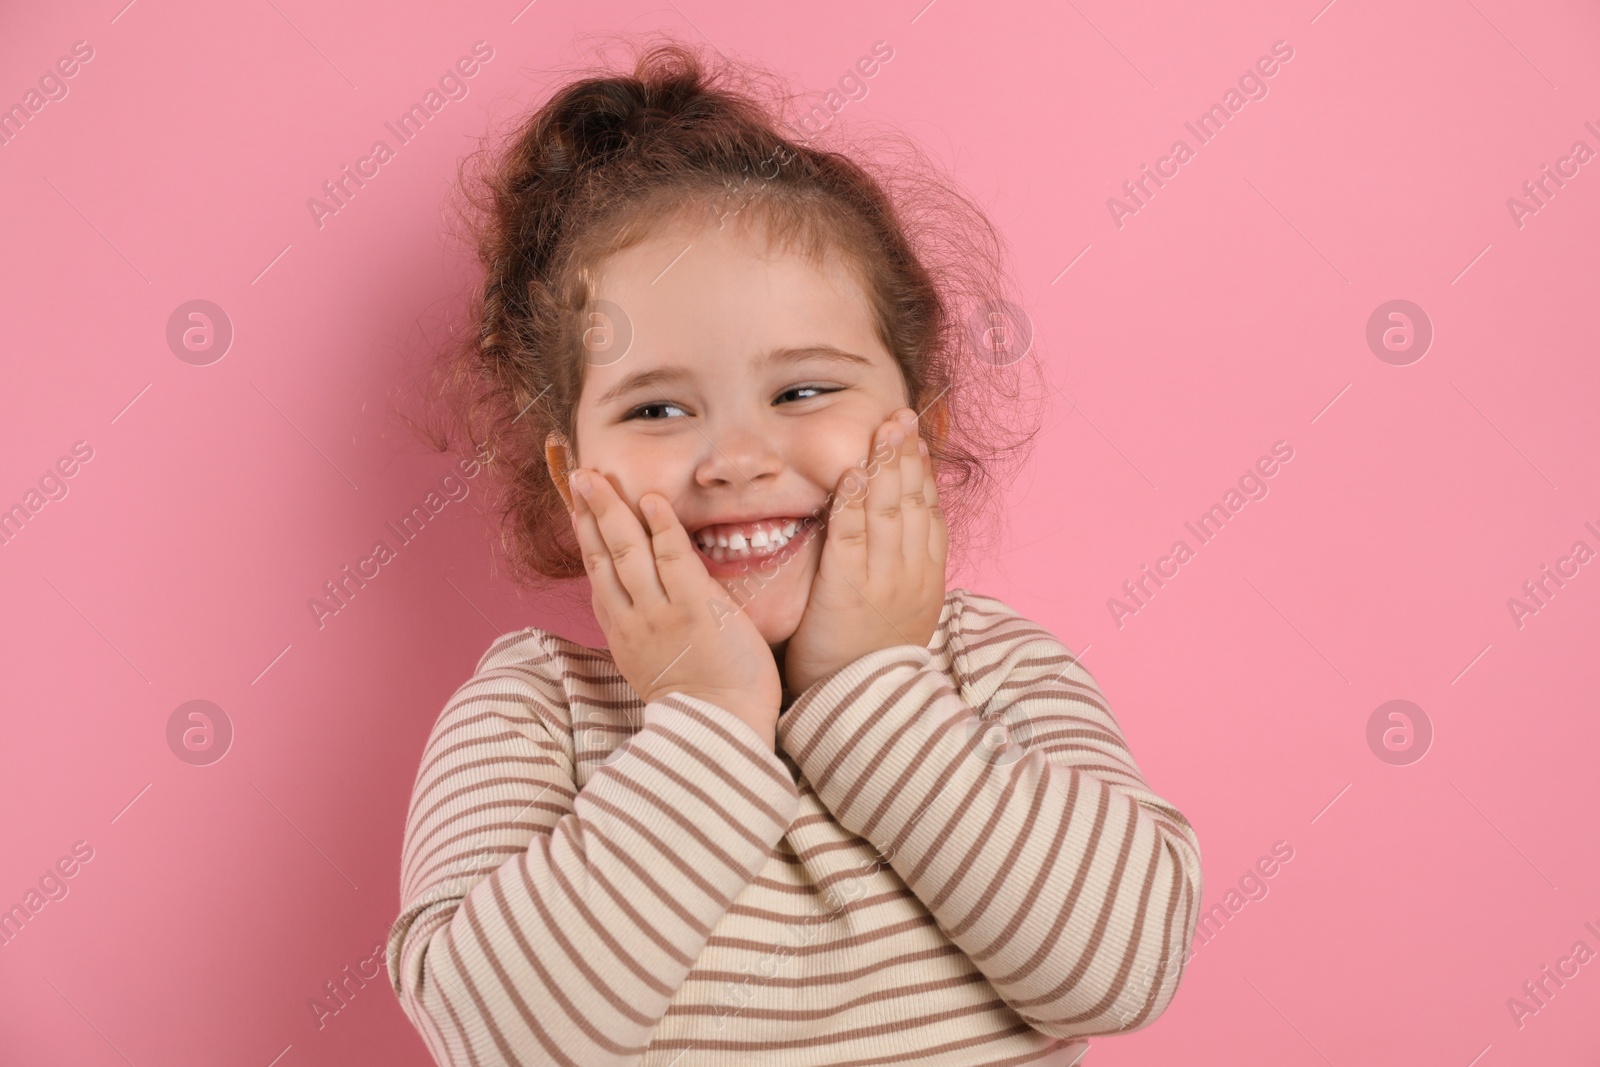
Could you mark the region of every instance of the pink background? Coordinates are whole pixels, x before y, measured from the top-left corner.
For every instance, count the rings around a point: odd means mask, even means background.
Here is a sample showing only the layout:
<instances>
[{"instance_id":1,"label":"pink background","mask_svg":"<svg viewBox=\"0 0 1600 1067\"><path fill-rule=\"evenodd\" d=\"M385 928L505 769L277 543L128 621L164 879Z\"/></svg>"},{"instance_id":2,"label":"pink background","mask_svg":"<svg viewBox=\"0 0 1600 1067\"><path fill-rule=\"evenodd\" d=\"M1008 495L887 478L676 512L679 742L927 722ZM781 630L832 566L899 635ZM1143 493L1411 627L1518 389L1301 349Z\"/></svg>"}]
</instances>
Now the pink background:
<instances>
[{"instance_id":1,"label":"pink background","mask_svg":"<svg viewBox=\"0 0 1600 1067\"><path fill-rule=\"evenodd\" d=\"M1152 784L1199 828L1210 907L1280 840L1295 856L1196 953L1173 1007L1146 1032L1094 1041L1090 1064L1593 1064L1600 1053L1600 962L1590 962L1519 1028L1506 1001L1600 926L1596 690L1600 563L1590 562L1519 628L1506 602L1580 540L1600 550L1594 330L1600 162L1590 162L1520 228L1505 203L1580 140L1600 151L1600 15L1591 3L1491 1L1174 5L810 4L759 15L735 4L318 4L312 2L11 4L0 39L0 103L16 102L76 40L95 55L0 153L1 271L8 384L0 395L0 508L18 503L78 440L94 453L0 553L6 741L0 752L0 907L17 903L78 840L94 854L0 954L4 1064L426 1064L427 1053L380 977L319 1028L307 1000L372 954L395 914L403 813L424 738L444 701L497 634L534 624L593 640L593 623L515 589L492 566L476 483L320 630L306 605L450 469L384 419L385 404L471 277L441 230L441 202L458 160L486 127L534 103L584 30L663 28L766 63L818 96L882 39L895 54L839 116L898 124L952 169L1005 233L1057 400L1032 464L1011 492L1005 552L951 582L1000 597L1086 654ZM469 88L319 230L305 204L478 39L495 49ZM1267 87L1120 229L1105 204L1237 80L1280 39L1295 50ZM1120 627L1106 603L1174 541L1279 439L1295 451L1255 500ZM174 308L199 297L221 305L236 331L225 357L205 367L175 359L164 334ZM1374 308L1396 298L1422 306L1436 334L1424 358L1402 367L1377 359L1364 334ZM1402 767L1379 760L1365 738L1369 716L1391 698L1419 704L1435 730L1426 758ZM236 731L224 760L191 767L167 746L173 709L195 698L217 703Z\"/></svg>"}]
</instances>

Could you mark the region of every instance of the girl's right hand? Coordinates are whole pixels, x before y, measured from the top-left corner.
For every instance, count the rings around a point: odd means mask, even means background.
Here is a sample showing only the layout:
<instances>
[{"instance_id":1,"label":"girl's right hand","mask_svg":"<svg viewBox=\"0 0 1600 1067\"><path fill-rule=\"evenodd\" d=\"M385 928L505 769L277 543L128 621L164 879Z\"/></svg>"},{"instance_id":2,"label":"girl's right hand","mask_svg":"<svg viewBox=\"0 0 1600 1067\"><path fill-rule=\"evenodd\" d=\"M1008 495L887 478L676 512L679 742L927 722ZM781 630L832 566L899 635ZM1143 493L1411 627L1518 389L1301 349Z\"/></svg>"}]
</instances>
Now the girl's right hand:
<instances>
[{"instance_id":1,"label":"girl's right hand","mask_svg":"<svg viewBox=\"0 0 1600 1067\"><path fill-rule=\"evenodd\" d=\"M639 502L650 528L648 534L608 479L594 471L580 468L572 474L573 521L592 589L592 604L618 669L643 702L650 703L666 693L677 692L707 700L737 715L775 748L776 725L781 701L781 685L774 655L752 621L737 608L721 584L711 578L666 498L656 493L645 493ZM729 610L712 610L716 600Z\"/></svg>"}]
</instances>

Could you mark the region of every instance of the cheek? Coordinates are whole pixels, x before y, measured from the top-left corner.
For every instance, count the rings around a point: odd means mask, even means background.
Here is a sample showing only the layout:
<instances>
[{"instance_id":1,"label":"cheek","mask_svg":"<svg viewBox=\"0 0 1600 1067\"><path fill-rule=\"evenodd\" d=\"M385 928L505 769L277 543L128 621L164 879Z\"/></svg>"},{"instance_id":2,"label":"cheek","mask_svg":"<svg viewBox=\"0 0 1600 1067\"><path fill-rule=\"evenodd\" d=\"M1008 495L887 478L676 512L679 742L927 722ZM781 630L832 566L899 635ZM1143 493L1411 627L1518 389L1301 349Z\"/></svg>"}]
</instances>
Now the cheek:
<instances>
[{"instance_id":1,"label":"cheek","mask_svg":"<svg viewBox=\"0 0 1600 1067\"><path fill-rule=\"evenodd\" d=\"M832 492L848 470L859 467L869 457L872 435L879 423L866 424L861 418L822 421L808 428L795 442L791 452L796 467L811 482Z\"/></svg>"},{"instance_id":2,"label":"cheek","mask_svg":"<svg viewBox=\"0 0 1600 1067\"><path fill-rule=\"evenodd\" d=\"M602 438L595 442L585 442L588 447L580 457L584 466L607 476L619 487L622 497L634 506L645 492L658 492L670 501L677 501L692 473L690 461L677 456L675 447L666 442L644 442Z\"/></svg>"}]
</instances>

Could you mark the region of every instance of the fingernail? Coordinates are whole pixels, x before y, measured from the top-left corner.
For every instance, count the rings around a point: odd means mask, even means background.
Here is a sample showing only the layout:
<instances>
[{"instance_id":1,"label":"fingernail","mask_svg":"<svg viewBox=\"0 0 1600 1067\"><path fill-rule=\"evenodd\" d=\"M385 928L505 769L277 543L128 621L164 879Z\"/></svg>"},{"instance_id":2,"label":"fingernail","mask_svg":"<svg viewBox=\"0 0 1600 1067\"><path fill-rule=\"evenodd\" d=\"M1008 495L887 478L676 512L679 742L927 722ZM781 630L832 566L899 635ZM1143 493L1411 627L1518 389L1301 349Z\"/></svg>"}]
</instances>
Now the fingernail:
<instances>
[{"instance_id":1,"label":"fingernail","mask_svg":"<svg viewBox=\"0 0 1600 1067\"><path fill-rule=\"evenodd\" d=\"M586 500L590 497L592 489L587 477L582 471L575 471L571 476L571 484Z\"/></svg>"},{"instance_id":2,"label":"fingernail","mask_svg":"<svg viewBox=\"0 0 1600 1067\"><path fill-rule=\"evenodd\" d=\"M914 425L916 421L916 415L908 409L901 411L897 417L899 422L908 429Z\"/></svg>"}]
</instances>

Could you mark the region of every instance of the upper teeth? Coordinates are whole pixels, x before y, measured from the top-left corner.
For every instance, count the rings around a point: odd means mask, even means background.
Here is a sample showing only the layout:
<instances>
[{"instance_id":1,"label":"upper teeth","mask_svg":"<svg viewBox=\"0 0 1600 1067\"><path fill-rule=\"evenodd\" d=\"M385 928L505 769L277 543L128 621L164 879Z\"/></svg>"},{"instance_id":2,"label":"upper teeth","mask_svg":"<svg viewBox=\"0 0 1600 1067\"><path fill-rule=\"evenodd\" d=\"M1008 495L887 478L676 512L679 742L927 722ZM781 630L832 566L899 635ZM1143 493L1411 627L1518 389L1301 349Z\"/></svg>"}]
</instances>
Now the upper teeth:
<instances>
[{"instance_id":1,"label":"upper teeth","mask_svg":"<svg viewBox=\"0 0 1600 1067\"><path fill-rule=\"evenodd\" d=\"M719 559L732 555L763 549L777 550L785 546L803 524L803 520L789 520L778 522L769 520L764 522L705 528L694 535L700 546Z\"/></svg>"}]
</instances>

